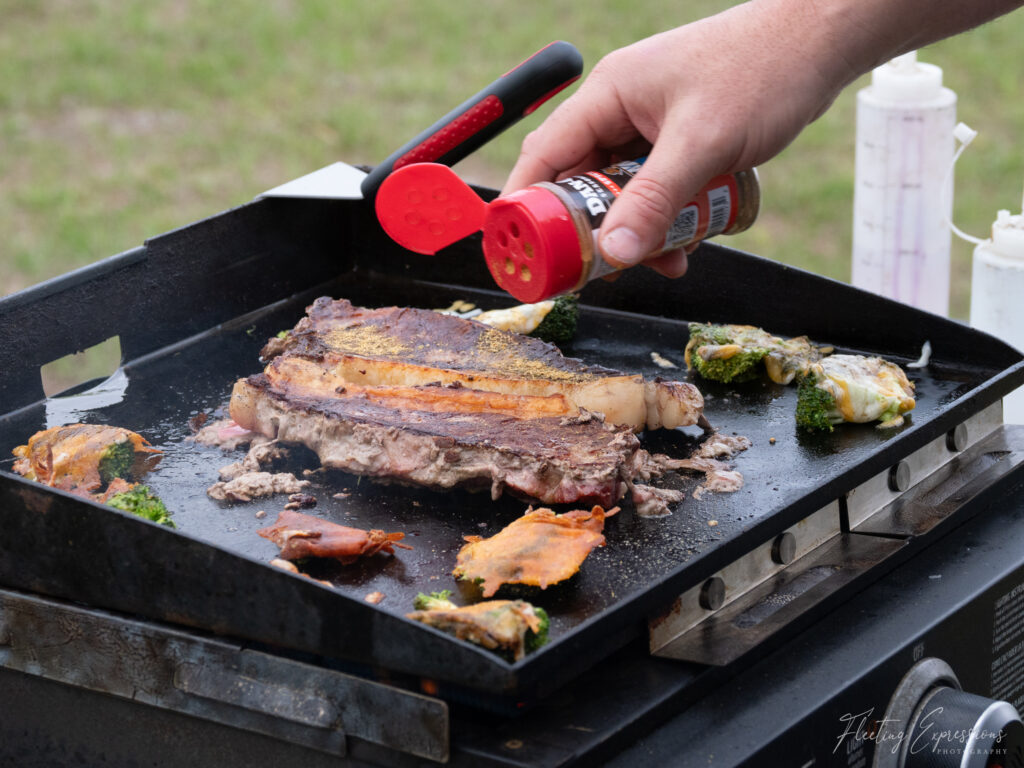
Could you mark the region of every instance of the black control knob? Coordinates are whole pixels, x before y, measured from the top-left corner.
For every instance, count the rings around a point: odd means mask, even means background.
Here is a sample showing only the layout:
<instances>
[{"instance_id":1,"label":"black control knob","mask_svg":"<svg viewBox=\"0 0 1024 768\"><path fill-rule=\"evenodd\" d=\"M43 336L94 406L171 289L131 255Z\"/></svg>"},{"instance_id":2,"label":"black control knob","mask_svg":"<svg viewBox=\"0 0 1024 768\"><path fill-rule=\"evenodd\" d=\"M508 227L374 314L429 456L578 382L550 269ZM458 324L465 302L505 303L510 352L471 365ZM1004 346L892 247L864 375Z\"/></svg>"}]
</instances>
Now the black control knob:
<instances>
[{"instance_id":1,"label":"black control knob","mask_svg":"<svg viewBox=\"0 0 1024 768\"><path fill-rule=\"evenodd\" d=\"M915 713L902 750L905 768L1024 768L1024 725L1012 704L972 694L950 687L939 687L926 694Z\"/></svg>"},{"instance_id":2,"label":"black control knob","mask_svg":"<svg viewBox=\"0 0 1024 768\"><path fill-rule=\"evenodd\" d=\"M1024 726L1018 712L1010 703L964 692L956 675L945 661L933 657L922 659L910 668L897 687L876 733L873 768L1024 768Z\"/></svg>"}]
</instances>

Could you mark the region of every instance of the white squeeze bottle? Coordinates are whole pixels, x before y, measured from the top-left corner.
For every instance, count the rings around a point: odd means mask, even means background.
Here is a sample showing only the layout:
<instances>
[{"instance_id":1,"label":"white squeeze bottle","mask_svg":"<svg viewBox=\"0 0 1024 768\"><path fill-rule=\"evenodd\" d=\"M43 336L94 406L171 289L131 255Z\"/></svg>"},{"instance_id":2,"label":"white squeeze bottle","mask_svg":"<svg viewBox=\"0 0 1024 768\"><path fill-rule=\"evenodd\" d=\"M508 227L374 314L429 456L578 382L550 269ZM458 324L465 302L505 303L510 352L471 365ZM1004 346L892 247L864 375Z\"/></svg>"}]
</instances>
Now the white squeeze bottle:
<instances>
[{"instance_id":1,"label":"white squeeze bottle","mask_svg":"<svg viewBox=\"0 0 1024 768\"><path fill-rule=\"evenodd\" d=\"M991 239L977 242L973 257L970 320L971 326L991 334L1020 350L1024 350L1024 215L1011 215L1008 210L1000 210L993 225ZM1018 389L1004 398L1004 421L1013 424L1024 424L1024 390Z\"/></svg>"},{"instance_id":2,"label":"white squeeze bottle","mask_svg":"<svg viewBox=\"0 0 1024 768\"><path fill-rule=\"evenodd\" d=\"M949 305L951 236L948 223L952 207L952 174L948 173L953 157L957 96L944 85L940 67L917 61L916 51L896 58L873 71L871 85L857 92L857 107L852 282L856 286L937 314L948 315Z\"/></svg>"}]
</instances>

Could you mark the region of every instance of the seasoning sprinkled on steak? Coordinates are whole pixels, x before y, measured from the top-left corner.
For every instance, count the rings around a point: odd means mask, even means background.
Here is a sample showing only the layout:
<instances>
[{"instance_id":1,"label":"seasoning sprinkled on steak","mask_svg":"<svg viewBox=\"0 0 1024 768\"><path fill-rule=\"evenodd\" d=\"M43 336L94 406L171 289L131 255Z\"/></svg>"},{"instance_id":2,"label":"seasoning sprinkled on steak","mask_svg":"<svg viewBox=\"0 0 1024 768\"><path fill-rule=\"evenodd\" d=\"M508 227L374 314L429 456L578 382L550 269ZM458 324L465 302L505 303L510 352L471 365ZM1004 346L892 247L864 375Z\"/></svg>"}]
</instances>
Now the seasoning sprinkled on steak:
<instances>
[{"instance_id":1,"label":"seasoning sprinkled on steak","mask_svg":"<svg viewBox=\"0 0 1024 768\"><path fill-rule=\"evenodd\" d=\"M555 346L534 338L496 329L475 321L430 311L404 307L360 308L345 300L319 298L308 308L307 315L282 339L275 339L262 350L262 358L297 357L317 362L321 367L353 384L366 386L444 384L460 383L477 390L518 395L541 396L560 395L580 409L603 414L608 423L628 426L635 430L695 425L702 415L703 399L692 383L653 380L564 357Z\"/></svg>"}]
</instances>

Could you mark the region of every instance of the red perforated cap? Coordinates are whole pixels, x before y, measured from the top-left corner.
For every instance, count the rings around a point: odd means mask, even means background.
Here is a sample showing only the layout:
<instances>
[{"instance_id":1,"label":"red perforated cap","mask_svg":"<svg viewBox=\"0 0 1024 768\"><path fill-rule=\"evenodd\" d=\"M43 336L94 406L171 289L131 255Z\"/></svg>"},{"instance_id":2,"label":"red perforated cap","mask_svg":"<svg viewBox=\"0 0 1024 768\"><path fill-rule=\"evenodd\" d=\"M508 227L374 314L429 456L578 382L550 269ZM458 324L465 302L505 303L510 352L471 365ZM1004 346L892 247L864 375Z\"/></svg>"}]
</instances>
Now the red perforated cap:
<instances>
[{"instance_id":1,"label":"red perforated cap","mask_svg":"<svg viewBox=\"0 0 1024 768\"><path fill-rule=\"evenodd\" d=\"M499 286L521 302L533 303L570 291L580 280L582 268L580 245L577 231L567 209L553 193L541 187L528 187L492 201L487 207L483 225L483 250L488 267Z\"/></svg>"},{"instance_id":2,"label":"red perforated cap","mask_svg":"<svg viewBox=\"0 0 1024 768\"><path fill-rule=\"evenodd\" d=\"M487 204L449 167L434 163L419 163L402 167L388 175L381 184L375 199L375 209L379 222L390 237L403 247L418 253L433 255L443 248L479 230L482 226Z\"/></svg>"}]
</instances>

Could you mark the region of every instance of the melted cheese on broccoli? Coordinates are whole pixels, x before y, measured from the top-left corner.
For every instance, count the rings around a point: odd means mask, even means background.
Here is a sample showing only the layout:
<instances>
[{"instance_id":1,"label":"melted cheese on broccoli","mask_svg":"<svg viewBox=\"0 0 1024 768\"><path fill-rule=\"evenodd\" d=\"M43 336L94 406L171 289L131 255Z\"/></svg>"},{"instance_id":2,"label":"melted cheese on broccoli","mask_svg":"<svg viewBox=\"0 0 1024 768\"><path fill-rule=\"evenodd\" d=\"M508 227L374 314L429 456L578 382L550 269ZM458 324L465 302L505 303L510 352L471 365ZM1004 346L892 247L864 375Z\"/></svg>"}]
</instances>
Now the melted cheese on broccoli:
<instances>
[{"instance_id":1,"label":"melted cheese on broccoli","mask_svg":"<svg viewBox=\"0 0 1024 768\"><path fill-rule=\"evenodd\" d=\"M817 377L816 386L831 395L835 403L829 414L830 422L837 423L844 421L860 423L881 420L881 427L898 426L903 423L903 414L913 409L915 405L913 385L899 366L880 358L839 354L825 358L810 368Z\"/></svg>"}]
</instances>

